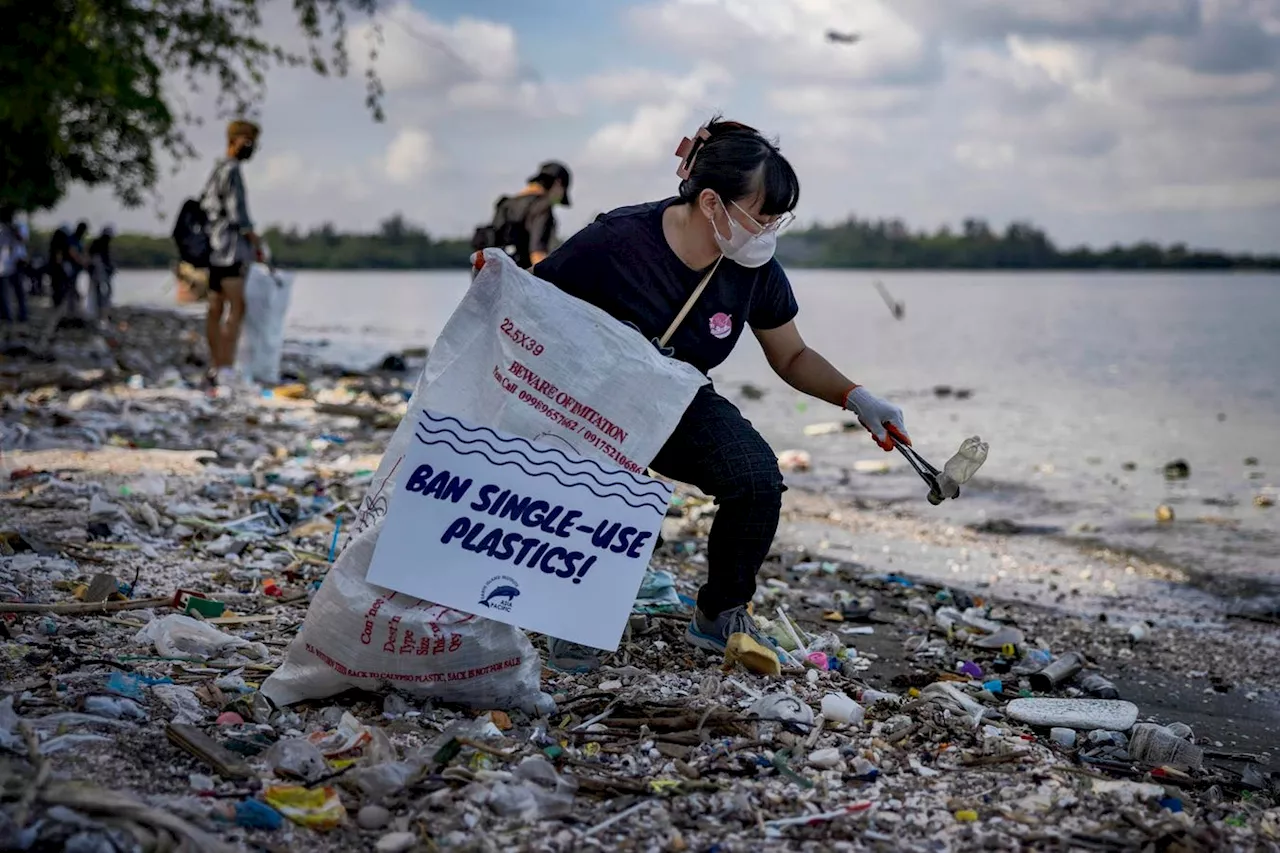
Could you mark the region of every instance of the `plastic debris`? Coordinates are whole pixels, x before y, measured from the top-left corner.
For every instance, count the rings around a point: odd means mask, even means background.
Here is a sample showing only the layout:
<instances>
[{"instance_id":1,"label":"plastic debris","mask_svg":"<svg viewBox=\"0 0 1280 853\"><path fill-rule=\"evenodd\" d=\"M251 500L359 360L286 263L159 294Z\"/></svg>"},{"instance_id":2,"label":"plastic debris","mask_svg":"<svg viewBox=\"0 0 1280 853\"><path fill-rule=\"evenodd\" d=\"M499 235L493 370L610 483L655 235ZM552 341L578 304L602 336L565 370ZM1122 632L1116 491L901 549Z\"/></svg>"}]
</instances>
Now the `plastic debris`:
<instances>
[{"instance_id":1,"label":"plastic debris","mask_svg":"<svg viewBox=\"0 0 1280 853\"><path fill-rule=\"evenodd\" d=\"M1201 748L1180 737L1177 733L1163 726L1146 723L1133 726L1129 741L1129 754L1137 761L1150 765L1167 765L1181 769L1197 769L1203 764L1204 753Z\"/></svg>"},{"instance_id":2,"label":"plastic debris","mask_svg":"<svg viewBox=\"0 0 1280 853\"><path fill-rule=\"evenodd\" d=\"M291 738L278 741L266 754L266 760L276 774L309 782L315 781L330 771L324 755L310 741L300 738Z\"/></svg>"},{"instance_id":3,"label":"plastic debris","mask_svg":"<svg viewBox=\"0 0 1280 853\"><path fill-rule=\"evenodd\" d=\"M761 675L776 676L781 675L781 667L777 654L771 649L765 647L747 633L733 633L728 640L724 660L726 670L739 663L748 670Z\"/></svg>"},{"instance_id":4,"label":"plastic debris","mask_svg":"<svg viewBox=\"0 0 1280 853\"><path fill-rule=\"evenodd\" d=\"M104 370L87 390L65 390L49 377L95 352L94 338L78 339L47 366L5 356L6 416L0 430L7 526L0 535L0 759L14 792L34 776L29 737L50 772L19 832L26 849L196 849L176 815L209 828L227 847L316 847L254 790L295 791L290 823L337 825L349 804L352 828L324 840L333 849L474 848L495 837L513 849L637 848L674 851L781 848L1020 849L1053 840L1095 850L1175 845L1198 850L1263 848L1280 834L1270 756L1246 754L1272 678L1264 654L1273 626L1253 619L1222 619L1206 597L1206 617L1192 628L1139 593L1165 588L1168 568L1149 558L1059 547L1029 520L967 527L843 494L844 484L891 493L906 470L869 457L858 466L835 435L788 480L798 501L762 569L753 605L761 630L781 647L769 677L687 648L682 635L705 572L716 503L683 486L673 500L626 638L595 672L569 676L543 670L541 688L508 705L487 694L465 708L394 680L333 678L333 698L279 706L258 692L292 645L320 670L385 670L295 642L310 602L318 598L367 517L386 511L368 491L421 359L402 376L327 370L286 352L281 382L305 387L300 400L246 393L208 395L193 386L202 356L198 326L124 308L131 328L99 351ZM417 602L377 602L373 592L342 635L352 647L371 621L370 645L381 651L395 626L394 673L449 673L455 624L470 617ZM1102 712L1083 703L1118 697L1117 685L1165 684L1168 671L1180 673L1160 708L1119 703ZM1037 690L1030 679L1074 651L1097 667ZM1251 522L1264 514L1247 503L1265 485L1247 483L1232 514ZM1204 714L1201 701L1251 704L1249 715ZM18 800L9 796L0 815L0 847L16 846L8 833ZM1167 499L1188 519L1196 496L1177 483ZM163 810L125 804L111 788L126 785ZM1019 498L996 489L981 496L989 509ZM154 356L134 342L136 328L162 343ZM531 645L529 685L544 660ZM106 796L75 800L95 784ZM306 761L278 760L305 749Z\"/></svg>"},{"instance_id":5,"label":"plastic debris","mask_svg":"<svg viewBox=\"0 0 1280 853\"><path fill-rule=\"evenodd\" d=\"M255 829L274 830L279 829L283 823L283 817L280 812L260 801L252 799L247 799L238 802L235 807L235 821L238 826Z\"/></svg>"},{"instance_id":6,"label":"plastic debris","mask_svg":"<svg viewBox=\"0 0 1280 853\"><path fill-rule=\"evenodd\" d=\"M866 711L855 701L844 694L829 693L821 699L821 713L830 722L846 724L861 724Z\"/></svg>"},{"instance_id":7,"label":"plastic debris","mask_svg":"<svg viewBox=\"0 0 1280 853\"><path fill-rule=\"evenodd\" d=\"M1077 738L1077 734L1075 730L1071 728L1059 727L1053 727L1050 731L1050 739L1055 743L1066 748L1071 748L1075 746Z\"/></svg>"},{"instance_id":8,"label":"plastic debris","mask_svg":"<svg viewBox=\"0 0 1280 853\"><path fill-rule=\"evenodd\" d=\"M135 640L139 642L152 642L160 656L172 658L207 660L217 658L226 653L239 653L253 660L267 659L268 653L262 643L251 643L240 638L226 634L206 623L185 615L169 615L150 623L139 632Z\"/></svg>"},{"instance_id":9,"label":"plastic debris","mask_svg":"<svg viewBox=\"0 0 1280 853\"><path fill-rule=\"evenodd\" d=\"M1126 731L1137 721L1138 709L1133 703L1121 700L1071 699L1043 698L1019 698L1010 702L1007 708L1008 715L1013 719L1032 725L1048 727L1059 726L1083 730L1100 729Z\"/></svg>"},{"instance_id":10,"label":"plastic debris","mask_svg":"<svg viewBox=\"0 0 1280 853\"><path fill-rule=\"evenodd\" d=\"M316 830L331 830L341 824L346 813L338 793L332 786L312 789L294 785L277 785L266 788L262 795L267 804L295 823Z\"/></svg>"},{"instance_id":11,"label":"plastic debris","mask_svg":"<svg viewBox=\"0 0 1280 853\"><path fill-rule=\"evenodd\" d=\"M814 722L814 714L811 707L796 697L785 693L776 693L760 697L748 710L748 714L763 720L778 722L795 723L807 726Z\"/></svg>"}]
</instances>

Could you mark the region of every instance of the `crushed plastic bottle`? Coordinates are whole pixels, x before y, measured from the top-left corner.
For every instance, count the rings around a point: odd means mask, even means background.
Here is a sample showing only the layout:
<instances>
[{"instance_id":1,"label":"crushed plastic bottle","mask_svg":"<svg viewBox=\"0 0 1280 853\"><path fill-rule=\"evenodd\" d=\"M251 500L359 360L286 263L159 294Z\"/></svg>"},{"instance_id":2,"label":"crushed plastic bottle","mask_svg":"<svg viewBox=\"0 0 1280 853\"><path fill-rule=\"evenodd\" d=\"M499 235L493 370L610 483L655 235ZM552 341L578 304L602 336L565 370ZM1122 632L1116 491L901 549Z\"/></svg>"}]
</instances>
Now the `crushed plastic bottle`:
<instances>
[{"instance_id":1,"label":"crushed plastic bottle","mask_svg":"<svg viewBox=\"0 0 1280 853\"><path fill-rule=\"evenodd\" d=\"M1120 699L1119 692L1114 683L1097 672L1084 675L1079 678L1079 688L1089 695L1101 699Z\"/></svg>"},{"instance_id":2,"label":"crushed plastic bottle","mask_svg":"<svg viewBox=\"0 0 1280 853\"><path fill-rule=\"evenodd\" d=\"M266 758L275 773L283 776L301 779L310 782L319 778L327 773L329 768L324 756L314 744L303 738L281 739L268 750Z\"/></svg>"},{"instance_id":3,"label":"crushed plastic bottle","mask_svg":"<svg viewBox=\"0 0 1280 853\"><path fill-rule=\"evenodd\" d=\"M960 486L968 482L985 462L988 454L988 444L982 441L979 436L973 436L963 441L958 451L945 464L942 471L937 477L940 492L931 492L928 498L931 504L938 505L945 499L957 497Z\"/></svg>"},{"instance_id":4,"label":"crushed plastic bottle","mask_svg":"<svg viewBox=\"0 0 1280 853\"><path fill-rule=\"evenodd\" d=\"M98 695L92 695L84 699L83 707L85 712L91 714L112 719L121 719L144 720L148 719L148 715L145 709L133 700L125 697Z\"/></svg>"},{"instance_id":5,"label":"crushed plastic bottle","mask_svg":"<svg viewBox=\"0 0 1280 853\"><path fill-rule=\"evenodd\" d=\"M1189 770L1199 769L1203 762L1204 754L1201 748L1179 737L1177 732L1156 724L1143 723L1133 727L1129 745L1129 753L1135 761L1155 766L1170 765L1178 769Z\"/></svg>"}]
</instances>

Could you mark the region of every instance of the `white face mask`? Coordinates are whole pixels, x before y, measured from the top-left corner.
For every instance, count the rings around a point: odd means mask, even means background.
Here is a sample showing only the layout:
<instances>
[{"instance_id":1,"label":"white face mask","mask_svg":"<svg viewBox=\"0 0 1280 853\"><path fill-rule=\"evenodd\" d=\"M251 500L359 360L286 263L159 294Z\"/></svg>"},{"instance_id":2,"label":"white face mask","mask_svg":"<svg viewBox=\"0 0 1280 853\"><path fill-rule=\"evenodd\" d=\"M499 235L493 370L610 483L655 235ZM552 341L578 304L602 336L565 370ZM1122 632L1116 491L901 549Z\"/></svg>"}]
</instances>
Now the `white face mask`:
<instances>
[{"instance_id":1,"label":"white face mask","mask_svg":"<svg viewBox=\"0 0 1280 853\"><path fill-rule=\"evenodd\" d=\"M757 268L769 262L773 258L776 249L777 233L775 229L767 229L758 235L754 234L736 221L722 201L729 224L730 234L728 238L722 237L712 216L711 221L716 242L723 255L730 260L744 267Z\"/></svg>"}]
</instances>

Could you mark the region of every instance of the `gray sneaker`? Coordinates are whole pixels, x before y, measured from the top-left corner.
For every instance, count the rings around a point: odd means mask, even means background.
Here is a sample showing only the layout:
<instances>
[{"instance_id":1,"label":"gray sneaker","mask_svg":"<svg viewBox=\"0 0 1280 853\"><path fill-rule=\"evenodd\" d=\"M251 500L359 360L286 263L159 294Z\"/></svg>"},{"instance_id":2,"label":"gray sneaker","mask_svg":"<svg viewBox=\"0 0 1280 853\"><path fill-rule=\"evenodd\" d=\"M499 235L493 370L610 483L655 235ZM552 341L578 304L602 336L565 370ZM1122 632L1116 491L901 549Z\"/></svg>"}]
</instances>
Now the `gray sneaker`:
<instances>
[{"instance_id":1,"label":"gray sneaker","mask_svg":"<svg viewBox=\"0 0 1280 853\"><path fill-rule=\"evenodd\" d=\"M761 632L745 606L739 606L723 611L714 620L704 615L700 609L696 609L686 630L685 641L694 646L711 652L723 654L730 636L735 633L745 633L767 648L773 648L775 644L772 640Z\"/></svg>"},{"instance_id":2,"label":"gray sneaker","mask_svg":"<svg viewBox=\"0 0 1280 853\"><path fill-rule=\"evenodd\" d=\"M599 668L607 652L588 646L553 637L548 637L548 655L547 664L549 668L562 673L587 673Z\"/></svg>"}]
</instances>

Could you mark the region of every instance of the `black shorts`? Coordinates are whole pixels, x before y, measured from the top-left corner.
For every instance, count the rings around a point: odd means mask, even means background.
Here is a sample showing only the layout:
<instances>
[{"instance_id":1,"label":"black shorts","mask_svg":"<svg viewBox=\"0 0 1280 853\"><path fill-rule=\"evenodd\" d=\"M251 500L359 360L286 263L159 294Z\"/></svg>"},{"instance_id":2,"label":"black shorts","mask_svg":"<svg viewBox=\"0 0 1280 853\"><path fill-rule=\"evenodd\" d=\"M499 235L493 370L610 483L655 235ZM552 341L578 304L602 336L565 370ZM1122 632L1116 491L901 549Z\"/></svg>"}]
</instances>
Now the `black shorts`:
<instances>
[{"instance_id":1,"label":"black shorts","mask_svg":"<svg viewBox=\"0 0 1280 853\"><path fill-rule=\"evenodd\" d=\"M223 281L227 279L242 279L244 275L244 265L241 261L227 266L210 266L208 280L209 291L221 293Z\"/></svg>"}]
</instances>

